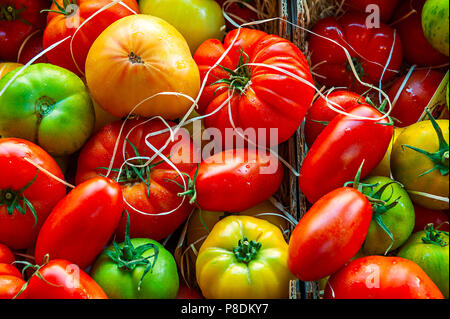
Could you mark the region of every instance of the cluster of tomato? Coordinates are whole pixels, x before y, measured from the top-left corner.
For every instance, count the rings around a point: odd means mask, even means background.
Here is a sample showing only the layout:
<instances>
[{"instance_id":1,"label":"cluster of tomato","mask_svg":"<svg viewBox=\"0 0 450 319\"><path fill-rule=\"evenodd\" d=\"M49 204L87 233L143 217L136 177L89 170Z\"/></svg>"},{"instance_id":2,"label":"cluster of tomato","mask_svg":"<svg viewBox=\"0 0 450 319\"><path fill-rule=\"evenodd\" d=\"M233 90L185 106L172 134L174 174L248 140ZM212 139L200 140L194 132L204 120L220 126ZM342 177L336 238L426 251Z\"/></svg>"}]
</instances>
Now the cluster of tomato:
<instances>
[{"instance_id":1,"label":"cluster of tomato","mask_svg":"<svg viewBox=\"0 0 450 319\"><path fill-rule=\"evenodd\" d=\"M435 119L426 107L444 78L441 65L447 63L448 46L442 45L440 23L431 23L430 37L422 29L420 11L425 1L380 1L382 19L395 24L369 27L366 14L357 12L367 1L348 0L344 16L318 21L309 40L310 62L292 41L251 28L238 28L224 19L222 8L240 24L260 18L255 1L101 0L0 0L0 60L11 61L0 65L0 298L288 298L290 280L326 280L325 298L448 298L448 214L448 126L448 119ZM268 149L289 140L303 124L308 150L299 173L299 187L312 207L298 223L272 196L282 187L285 170L278 155ZM199 293L180 284L180 264L166 244L183 226ZM194 109L202 116L203 133L218 132L219 138L201 148L192 131L183 128ZM412 28L423 45L410 45L404 40ZM347 88L327 91L314 101L315 92L321 85ZM368 84L390 88L388 94L366 92ZM237 146L226 148L230 131ZM404 71L405 64L419 65L422 69ZM441 0L428 0L434 9L442 6ZM368 282L375 271L377 283ZM297 225L290 234L290 223ZM254 135L239 134L254 130Z\"/></svg>"}]
</instances>

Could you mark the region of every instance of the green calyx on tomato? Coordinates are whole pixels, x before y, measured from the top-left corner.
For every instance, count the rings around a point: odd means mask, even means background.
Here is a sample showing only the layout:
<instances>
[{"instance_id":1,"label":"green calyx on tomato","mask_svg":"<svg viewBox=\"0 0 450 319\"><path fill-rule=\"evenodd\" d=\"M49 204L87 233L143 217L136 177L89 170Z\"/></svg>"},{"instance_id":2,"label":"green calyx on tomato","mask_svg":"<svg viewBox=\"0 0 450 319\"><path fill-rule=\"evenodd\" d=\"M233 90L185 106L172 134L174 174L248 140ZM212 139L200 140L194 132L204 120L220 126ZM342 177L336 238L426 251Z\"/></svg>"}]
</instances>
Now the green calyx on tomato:
<instances>
[{"instance_id":1,"label":"green calyx on tomato","mask_svg":"<svg viewBox=\"0 0 450 319\"><path fill-rule=\"evenodd\" d=\"M434 167L420 174L419 177L430 173L438 169L442 175L448 175L449 171L449 145L446 141L444 137L441 129L434 118L431 114L427 108L426 112L432 124L438 138L439 144L439 148L437 152L432 153L422 149L409 145L403 144L402 147L407 147L413 150L422 154L428 158L434 163Z\"/></svg>"},{"instance_id":2,"label":"green calyx on tomato","mask_svg":"<svg viewBox=\"0 0 450 319\"><path fill-rule=\"evenodd\" d=\"M15 209L21 214L25 215L26 213L27 206L32 213L35 221L34 226L36 226L38 221L36 211L33 206L31 202L27 199L23 193L28 188L32 185L38 176L39 170L38 170L34 178L22 188L18 190L9 189L3 190L0 189L0 206L6 205L8 215L12 215ZM23 202L23 204L20 203Z\"/></svg>"},{"instance_id":3,"label":"green calyx on tomato","mask_svg":"<svg viewBox=\"0 0 450 319\"><path fill-rule=\"evenodd\" d=\"M197 194L196 185L195 185L198 174L199 169L199 165L197 162L197 167L193 177L192 179L188 173L182 172L183 176L187 177L188 181L188 184L186 188L184 186L177 182L171 179L164 179L166 180L174 183L184 190L186 191L176 194L180 197L187 196L191 197L189 202L191 205L195 203L197 198Z\"/></svg>"},{"instance_id":4,"label":"green calyx on tomato","mask_svg":"<svg viewBox=\"0 0 450 319\"><path fill-rule=\"evenodd\" d=\"M77 1L75 0L63 0L63 6L59 5L57 1L53 0L52 0L55 4L57 6L58 10L49 10L51 9L42 10L41 13L44 12L51 12L59 14L64 14L62 15L68 16L73 14L75 9L74 8L74 7L70 5L77 5Z\"/></svg>"},{"instance_id":5,"label":"green calyx on tomato","mask_svg":"<svg viewBox=\"0 0 450 319\"><path fill-rule=\"evenodd\" d=\"M352 57L351 60L353 65L354 65L356 72L360 78L364 76L365 74L362 64L359 58L355 57ZM347 62L347 70L352 71L352 67L350 63L351 62ZM355 81L355 79L352 80Z\"/></svg>"},{"instance_id":6,"label":"green calyx on tomato","mask_svg":"<svg viewBox=\"0 0 450 319\"><path fill-rule=\"evenodd\" d=\"M247 264L249 263L256 258L257 255L262 246L263 245L259 242L253 240L249 241L244 235L243 239L238 241L238 246L234 247L233 251L236 258L238 262L241 262Z\"/></svg>"},{"instance_id":7,"label":"green calyx on tomato","mask_svg":"<svg viewBox=\"0 0 450 319\"><path fill-rule=\"evenodd\" d=\"M249 61L249 57L241 47L239 60L237 68L234 70L218 65L225 71L228 72L230 76L229 79L222 79L211 84L212 85L220 84L221 83L225 84L229 87L231 91L239 91L244 96L251 78L251 73L250 69L248 65L246 65ZM219 86L216 91L223 88Z\"/></svg>"},{"instance_id":8,"label":"green calyx on tomato","mask_svg":"<svg viewBox=\"0 0 450 319\"><path fill-rule=\"evenodd\" d=\"M26 8L25 6L19 9L15 8L15 6L13 5L3 5L1 6L0 7L0 21L5 20L10 22L13 21L17 20L22 22L23 23L29 25L33 25L27 21L20 16L20 15Z\"/></svg>"},{"instance_id":9,"label":"green calyx on tomato","mask_svg":"<svg viewBox=\"0 0 450 319\"><path fill-rule=\"evenodd\" d=\"M445 247L445 246L449 245L449 242L444 240L444 238L441 234L446 234L448 239L448 232L440 231L438 229L434 229L433 224L428 224L425 229L425 237L422 237L422 239L423 243L428 244L432 244L437 245L441 247Z\"/></svg>"}]
</instances>

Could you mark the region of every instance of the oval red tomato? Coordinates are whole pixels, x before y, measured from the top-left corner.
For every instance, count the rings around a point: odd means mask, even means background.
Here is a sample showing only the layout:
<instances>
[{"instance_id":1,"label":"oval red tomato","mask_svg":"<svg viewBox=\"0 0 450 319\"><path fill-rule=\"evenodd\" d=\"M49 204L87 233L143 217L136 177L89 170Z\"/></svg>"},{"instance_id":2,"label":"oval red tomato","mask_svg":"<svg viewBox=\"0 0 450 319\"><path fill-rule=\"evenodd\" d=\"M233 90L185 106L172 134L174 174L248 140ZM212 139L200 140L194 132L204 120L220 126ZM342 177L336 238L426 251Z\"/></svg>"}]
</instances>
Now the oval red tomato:
<instances>
[{"instance_id":1,"label":"oval red tomato","mask_svg":"<svg viewBox=\"0 0 450 319\"><path fill-rule=\"evenodd\" d=\"M15 258L11 250L5 245L0 243L0 263L3 263L10 264L15 261Z\"/></svg>"},{"instance_id":2,"label":"oval red tomato","mask_svg":"<svg viewBox=\"0 0 450 319\"><path fill-rule=\"evenodd\" d=\"M0 299L13 299L20 291L25 283L23 279L16 276L6 275L0 275Z\"/></svg>"}]
</instances>

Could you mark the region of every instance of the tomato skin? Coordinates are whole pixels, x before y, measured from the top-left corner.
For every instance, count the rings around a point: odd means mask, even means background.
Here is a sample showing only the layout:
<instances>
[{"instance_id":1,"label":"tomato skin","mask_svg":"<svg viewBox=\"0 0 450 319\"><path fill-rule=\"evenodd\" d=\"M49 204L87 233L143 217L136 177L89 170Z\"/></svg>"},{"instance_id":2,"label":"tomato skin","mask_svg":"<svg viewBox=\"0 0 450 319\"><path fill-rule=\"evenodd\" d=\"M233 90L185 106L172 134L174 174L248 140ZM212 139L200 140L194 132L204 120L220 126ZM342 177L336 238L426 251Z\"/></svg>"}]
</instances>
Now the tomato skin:
<instances>
[{"instance_id":1,"label":"tomato skin","mask_svg":"<svg viewBox=\"0 0 450 319\"><path fill-rule=\"evenodd\" d=\"M40 279L37 275L33 275L29 281L28 285L24 292L17 297L20 299L108 299L105 293L99 285L86 273L76 265L66 260L58 259L49 261L38 271L45 280Z\"/></svg>"},{"instance_id":2,"label":"tomato skin","mask_svg":"<svg viewBox=\"0 0 450 319\"><path fill-rule=\"evenodd\" d=\"M22 288L25 283L23 279L16 276L8 275L0 275L0 299L13 299L19 292Z\"/></svg>"},{"instance_id":3,"label":"tomato skin","mask_svg":"<svg viewBox=\"0 0 450 319\"><path fill-rule=\"evenodd\" d=\"M352 261L330 277L326 286L324 297L326 299L443 299L443 295L438 288L420 267L415 263L409 260L399 257L372 256L368 256Z\"/></svg>"},{"instance_id":4,"label":"tomato skin","mask_svg":"<svg viewBox=\"0 0 450 319\"><path fill-rule=\"evenodd\" d=\"M399 127L405 127L413 124L417 122L442 81L444 77L443 73L429 69L430 70L419 70L413 71L405 86L400 94L398 99L394 105L390 115L391 116L400 121L394 124ZM406 75L397 80L389 90L388 94L390 101L393 101L403 83Z\"/></svg>"},{"instance_id":5,"label":"tomato skin","mask_svg":"<svg viewBox=\"0 0 450 319\"><path fill-rule=\"evenodd\" d=\"M366 9L368 5L378 5L380 12L380 19L385 22L388 22L396 10L395 10L400 0L346 0L344 4L352 10L362 13L366 13Z\"/></svg>"},{"instance_id":6,"label":"tomato skin","mask_svg":"<svg viewBox=\"0 0 450 319\"><path fill-rule=\"evenodd\" d=\"M394 130L393 135L387 150L383 158L375 168L370 172L369 176L380 176L391 177L391 172L390 161L393 144L394 144L397 138L402 132L405 128L395 127L394 126Z\"/></svg>"},{"instance_id":7,"label":"tomato skin","mask_svg":"<svg viewBox=\"0 0 450 319\"><path fill-rule=\"evenodd\" d=\"M319 135L306 155L300 171L299 182L300 188L310 203L314 203L321 197L332 190L342 186L347 182L353 180L364 159L361 173L362 179L375 168L385 154L393 133L393 125L383 125L389 122L386 118L378 121L354 119L349 115L338 114ZM371 118L379 118L383 115L377 110L367 105L359 105L350 109L346 113Z\"/></svg>"},{"instance_id":8,"label":"tomato skin","mask_svg":"<svg viewBox=\"0 0 450 319\"><path fill-rule=\"evenodd\" d=\"M0 243L0 263L4 263L9 264L13 263L15 260L15 258L13 252L5 245Z\"/></svg>"},{"instance_id":9,"label":"tomato skin","mask_svg":"<svg viewBox=\"0 0 450 319\"><path fill-rule=\"evenodd\" d=\"M178 292L176 300L177 299L204 299L200 292L193 288L188 287L186 284L182 283L181 282L179 288Z\"/></svg>"},{"instance_id":10,"label":"tomato skin","mask_svg":"<svg viewBox=\"0 0 450 319\"><path fill-rule=\"evenodd\" d=\"M0 242L6 245L13 250L21 249L31 247L34 243L40 228L51 211L58 201L65 196L66 192L65 186L58 181L41 172L33 165L27 162L25 158L42 167L60 179L64 180L64 176L54 159L40 147L28 141L14 138L0 138L0 194L4 191L11 189L16 192L30 183L37 174L36 180L22 193L24 197L30 201L36 212L37 218L37 223L35 226L35 220L32 213L28 207L24 215L15 209L12 215L8 215L6 205L0 204Z\"/></svg>"},{"instance_id":11,"label":"tomato skin","mask_svg":"<svg viewBox=\"0 0 450 319\"><path fill-rule=\"evenodd\" d=\"M305 134L305 139L308 147L311 147L314 141L327 125L316 122L317 121L330 122L338 113L336 112L329 107L337 108L336 106L327 103L326 99L319 97L309 108L305 118L305 126L304 130ZM365 98L359 94L349 91L341 90L331 91L331 94L325 94L329 100L341 106L342 110L345 111L355 106L365 103Z\"/></svg>"},{"instance_id":12,"label":"tomato skin","mask_svg":"<svg viewBox=\"0 0 450 319\"><path fill-rule=\"evenodd\" d=\"M178 207L183 199L177 195L183 189L166 179L174 180L182 185L183 181L177 172L168 164L164 162L152 168L150 174L150 186L147 193L147 186L139 179L121 182L122 191L125 201L125 209L129 212L131 221L130 234L132 238L136 237L151 238L155 240L161 240L170 234L185 221L193 209L186 197L182 205ZM78 159L78 164L75 182L78 184L100 174L106 175L107 170L100 167L109 167L117 139L119 141L113 165L113 169L119 169L124 161L122 151L125 141L125 136L131 131L128 139L137 149L140 155L150 157L155 154L145 143L147 135L167 128L160 120L154 120L144 124L145 119L140 120L128 120L125 124L121 135L120 132L123 121L118 121L105 126L90 139L83 148ZM174 142L170 142L162 152L164 156L169 157L173 164L183 173L189 173L196 167L197 157L197 147L191 140L187 132L181 129L175 137ZM146 140L158 150L162 147L170 136L169 132L149 137ZM117 234L122 239L125 231L126 219L125 213L117 230ZM135 153L130 144L126 142L126 158L134 157ZM152 165L163 160L159 155L152 163ZM168 215L157 215L174 209L177 209ZM111 172L110 178L117 178L117 172ZM174 122L167 122L171 126L176 126ZM147 214L140 213L136 209L143 211Z\"/></svg>"},{"instance_id":13,"label":"tomato skin","mask_svg":"<svg viewBox=\"0 0 450 319\"><path fill-rule=\"evenodd\" d=\"M22 275L20 271L17 268L10 264L4 263L0 263L0 276L6 275L18 277L18 278L22 279Z\"/></svg>"},{"instance_id":14,"label":"tomato skin","mask_svg":"<svg viewBox=\"0 0 450 319\"><path fill-rule=\"evenodd\" d=\"M3 62L5 63L0 63L0 79L6 75L8 73L14 70L19 67L23 66L22 64L13 62Z\"/></svg>"},{"instance_id":15,"label":"tomato skin","mask_svg":"<svg viewBox=\"0 0 450 319\"><path fill-rule=\"evenodd\" d=\"M17 61L22 64L27 64L30 60L43 51L43 44L42 46L43 38L43 32L38 32L26 39L20 52L19 50ZM45 54L44 54L35 61L34 60L33 64L40 63L49 63L49 61Z\"/></svg>"},{"instance_id":16,"label":"tomato skin","mask_svg":"<svg viewBox=\"0 0 450 319\"><path fill-rule=\"evenodd\" d=\"M256 8L257 5L255 0L243 0L236 3L230 3L227 7L225 11L230 17L235 22L240 25L250 22L258 20L258 14L241 3L241 2L245 2L252 6ZM237 27L232 24L226 19L226 26L227 32ZM224 10L224 4L227 0L215 0Z\"/></svg>"},{"instance_id":17,"label":"tomato skin","mask_svg":"<svg viewBox=\"0 0 450 319\"><path fill-rule=\"evenodd\" d=\"M28 22L29 24L23 22L16 18L15 20L8 21L8 18L0 19L0 60L11 61L17 61L17 54L22 43L34 30L42 28L45 26L45 14L41 14L40 11L48 8L50 3L46 0L0 0L0 7L5 7L5 11L10 6L15 7L16 11L26 9L19 14L19 18L20 18Z\"/></svg>"},{"instance_id":18,"label":"tomato skin","mask_svg":"<svg viewBox=\"0 0 450 319\"><path fill-rule=\"evenodd\" d=\"M437 50L448 57L449 55L449 2L445 0L427 0L423 7L422 14L422 26L425 36L431 45Z\"/></svg>"},{"instance_id":19,"label":"tomato skin","mask_svg":"<svg viewBox=\"0 0 450 319\"><path fill-rule=\"evenodd\" d=\"M102 177L95 177L79 185L56 205L40 230L36 243L35 254L35 260L39 263L43 262L44 256L48 254L51 259L63 259L68 260L84 268L90 265L108 242L119 224L123 209L122 191L119 185L115 181Z\"/></svg>"},{"instance_id":20,"label":"tomato skin","mask_svg":"<svg viewBox=\"0 0 450 319\"><path fill-rule=\"evenodd\" d=\"M80 28L74 38L72 48L76 65L73 60L70 49L70 38L57 47L46 53L46 55L50 63L63 67L77 74L81 74L80 70L84 73L86 58L90 48L98 36L110 25L114 22L122 18L133 14L130 10L119 4L116 4L99 13ZM43 42L44 49L61 40L69 36L73 36L80 25L97 11L112 2L108 0L77 0L77 13L67 16L61 14L50 12L47 19L47 25L44 31ZM139 8L136 0L123 0L124 4L137 13L139 13ZM53 3L51 9L59 11L55 3ZM63 0L57 0L57 3L63 7Z\"/></svg>"},{"instance_id":21,"label":"tomato skin","mask_svg":"<svg viewBox=\"0 0 450 319\"><path fill-rule=\"evenodd\" d=\"M236 212L240 212L250 208L262 202L267 199L277 191L281 184L284 173L283 168L277 158L271 154L249 149L234 149L215 154L200 163L196 180L195 185L197 195L196 200L198 205L202 210ZM196 169L190 173L193 180ZM266 172L262 171L266 168Z\"/></svg>"},{"instance_id":22,"label":"tomato skin","mask_svg":"<svg viewBox=\"0 0 450 319\"><path fill-rule=\"evenodd\" d=\"M276 145L290 138L301 124L314 96L314 89L306 84L277 70L268 67L258 66L251 66L245 76L246 82L245 94L241 94L228 84L215 82L230 78L230 74L215 64L228 48L236 41L226 56L221 62L221 66L234 70L238 67L241 50L248 55L249 63L261 63L287 71L299 77L313 85L313 79L306 59L302 52L292 43L287 40L277 36L267 34L262 31L243 28L230 31L222 44L219 40L211 39L203 42L193 56L199 69L202 82L211 68L205 88L200 98L198 112L203 115L214 112L232 95L230 105L226 105L218 111L204 120L205 126L219 129L222 135L224 148L231 148L227 145L228 130L232 132L233 126L230 120L230 109L235 128L254 131L254 136L249 134L249 141L266 146ZM271 134L270 129L278 129L278 136ZM244 143L243 139L237 135L237 141ZM265 129L264 133L258 132L260 128Z\"/></svg>"},{"instance_id":23,"label":"tomato skin","mask_svg":"<svg viewBox=\"0 0 450 319\"><path fill-rule=\"evenodd\" d=\"M335 272L353 257L361 247L367 234L372 217L372 208L366 197L361 193L353 188L341 187L327 194L317 201L299 222L291 235L289 246L288 266L292 273L298 278L304 281L318 280Z\"/></svg>"},{"instance_id":24,"label":"tomato skin","mask_svg":"<svg viewBox=\"0 0 450 319\"><path fill-rule=\"evenodd\" d=\"M328 17L318 21L311 31L335 41L345 47L353 59L357 59L363 71L360 75L362 81L378 86L380 81L384 83L396 75L399 71L402 64L402 50L401 41L392 28L381 23L379 28L367 28L364 14L347 13L338 20L333 17ZM309 49L311 53L311 60L312 66L318 65L314 70L317 75L317 81L328 86L345 87L360 94L368 89L357 81L348 65L348 60L343 49L327 39L312 34L309 41ZM384 74L383 69L388 61L392 46L392 56Z\"/></svg>"},{"instance_id":25,"label":"tomato skin","mask_svg":"<svg viewBox=\"0 0 450 319\"><path fill-rule=\"evenodd\" d=\"M422 9L426 0L410 0L408 1L404 1L398 9L393 20L398 20L408 15L408 16L394 25L397 30L402 41L402 43L404 58L408 63L423 66L434 66L446 64L449 58L442 54L432 47L426 38L423 31L421 21ZM414 38L414 42L410 40Z\"/></svg>"},{"instance_id":26,"label":"tomato skin","mask_svg":"<svg viewBox=\"0 0 450 319\"><path fill-rule=\"evenodd\" d=\"M433 223L435 230L439 226L439 230L445 231L449 232L449 223L448 225L449 220L448 211L440 210L434 210L428 209L418 205L414 205L415 213L415 226L413 232L418 232L424 230L429 223Z\"/></svg>"}]
</instances>

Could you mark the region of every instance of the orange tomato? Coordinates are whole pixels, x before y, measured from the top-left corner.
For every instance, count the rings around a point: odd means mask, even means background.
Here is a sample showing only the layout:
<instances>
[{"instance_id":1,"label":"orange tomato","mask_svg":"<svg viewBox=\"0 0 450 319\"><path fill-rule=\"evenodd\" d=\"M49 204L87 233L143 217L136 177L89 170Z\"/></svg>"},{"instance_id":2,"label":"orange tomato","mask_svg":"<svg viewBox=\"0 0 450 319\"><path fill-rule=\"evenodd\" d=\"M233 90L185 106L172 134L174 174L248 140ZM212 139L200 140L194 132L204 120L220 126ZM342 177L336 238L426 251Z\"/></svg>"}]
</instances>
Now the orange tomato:
<instances>
[{"instance_id":1,"label":"orange tomato","mask_svg":"<svg viewBox=\"0 0 450 319\"><path fill-rule=\"evenodd\" d=\"M3 62L5 63L0 63L0 79L8 73L13 70L19 67L23 66L23 64L11 62Z\"/></svg>"}]
</instances>

